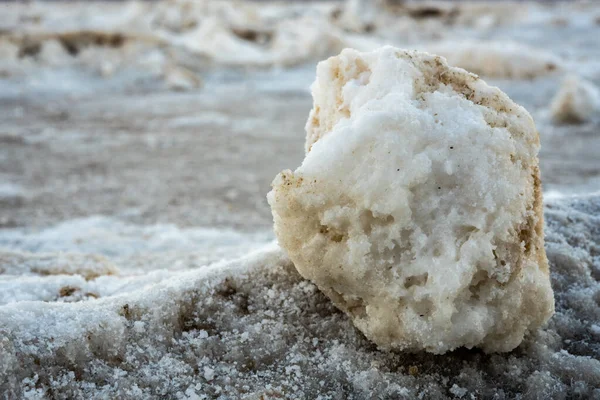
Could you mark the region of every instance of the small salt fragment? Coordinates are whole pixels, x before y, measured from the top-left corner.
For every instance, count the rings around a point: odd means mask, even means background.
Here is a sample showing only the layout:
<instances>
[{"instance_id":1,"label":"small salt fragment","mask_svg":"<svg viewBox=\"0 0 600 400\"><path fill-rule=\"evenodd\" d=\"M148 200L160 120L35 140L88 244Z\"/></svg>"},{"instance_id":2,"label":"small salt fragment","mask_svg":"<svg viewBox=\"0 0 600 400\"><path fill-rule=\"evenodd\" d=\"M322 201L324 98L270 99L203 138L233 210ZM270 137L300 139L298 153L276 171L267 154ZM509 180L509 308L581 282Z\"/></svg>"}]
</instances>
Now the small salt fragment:
<instances>
[{"instance_id":1,"label":"small salt fragment","mask_svg":"<svg viewBox=\"0 0 600 400\"><path fill-rule=\"evenodd\" d=\"M460 398L464 397L467 394L468 390L459 386L455 384L450 388L450 393L451 393L457 397Z\"/></svg>"},{"instance_id":2,"label":"small salt fragment","mask_svg":"<svg viewBox=\"0 0 600 400\"><path fill-rule=\"evenodd\" d=\"M134 324L134 329L136 333L143 333L146 331L145 327L145 323L141 321L135 321Z\"/></svg>"},{"instance_id":3,"label":"small salt fragment","mask_svg":"<svg viewBox=\"0 0 600 400\"><path fill-rule=\"evenodd\" d=\"M215 374L214 370L208 367L204 367L204 378L208 381L214 380Z\"/></svg>"}]
</instances>

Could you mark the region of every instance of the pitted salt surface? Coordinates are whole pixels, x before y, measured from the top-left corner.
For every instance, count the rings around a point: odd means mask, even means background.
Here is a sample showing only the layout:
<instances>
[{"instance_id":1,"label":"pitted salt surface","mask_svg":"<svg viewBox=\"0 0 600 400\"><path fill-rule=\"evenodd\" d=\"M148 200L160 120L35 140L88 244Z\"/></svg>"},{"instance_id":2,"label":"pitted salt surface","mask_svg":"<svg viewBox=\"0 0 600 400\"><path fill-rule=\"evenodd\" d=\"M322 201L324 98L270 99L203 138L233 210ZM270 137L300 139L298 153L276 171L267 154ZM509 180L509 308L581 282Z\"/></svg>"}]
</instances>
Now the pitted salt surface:
<instances>
[{"instance_id":1,"label":"pitted salt surface","mask_svg":"<svg viewBox=\"0 0 600 400\"><path fill-rule=\"evenodd\" d=\"M312 88L314 104L307 123L306 157L296 172L284 171L276 177L268 198L273 212L276 236L302 276L314 282L336 305L349 315L357 327L382 349L424 350L439 354L461 347L479 347L489 352L510 351L520 344L525 334L538 328L553 314L554 306L543 243L541 186L538 164L539 137L531 116L501 91L464 70L448 66L444 58L424 53L387 47L365 54L349 49L317 65L317 78Z\"/></svg>"}]
</instances>

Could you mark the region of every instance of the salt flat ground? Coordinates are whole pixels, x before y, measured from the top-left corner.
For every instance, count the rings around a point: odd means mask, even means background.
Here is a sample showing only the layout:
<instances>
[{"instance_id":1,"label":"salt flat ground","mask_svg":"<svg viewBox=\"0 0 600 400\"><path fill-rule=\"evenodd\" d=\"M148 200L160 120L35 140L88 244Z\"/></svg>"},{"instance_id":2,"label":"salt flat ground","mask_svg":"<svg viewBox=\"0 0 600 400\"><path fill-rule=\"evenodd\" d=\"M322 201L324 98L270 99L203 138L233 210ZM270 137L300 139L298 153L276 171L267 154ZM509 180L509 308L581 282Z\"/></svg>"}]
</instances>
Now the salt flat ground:
<instances>
[{"instance_id":1,"label":"salt flat ground","mask_svg":"<svg viewBox=\"0 0 600 400\"><path fill-rule=\"evenodd\" d=\"M0 21L0 348L0 392L7 398L143 397L200 398L373 398L416 398L600 398L600 260L599 205L600 175L600 119L597 114L582 124L558 124L552 121L548 106L566 74L574 74L600 86L600 8L594 5L518 5L526 17L507 22L504 8L462 13L466 20L450 21L445 13L424 20L416 13L400 16L399 31L390 31L380 19L329 21L338 4L309 7L299 32L313 32L288 41L268 12L286 19L299 12L296 6L278 6L257 11L269 29L267 34L230 8L203 10L214 15L232 15L227 24L215 16L214 28L193 35L183 28L195 8L180 2L151 5L115 5L8 5ZM461 39L489 43L513 42L560 59L560 69L524 78L498 73L483 78L502 89L534 115L542 141L540 160L545 191L548 247L558 312L547 328L535 334L513 353L492 356L464 348L446 356L389 354L378 352L308 283L300 279L276 246L243 258L273 240L271 215L265 196L276 172L299 165L303 158L304 126L311 105L310 88L316 62L348 45L362 47L388 43L411 48L424 48ZM123 34L127 46L105 38L80 39L100 26L103 34ZM498 60L526 68L518 52L497 53ZM271 49L251 42L262 35L275 35ZM80 35L73 43L61 36L66 31ZM375 33L366 33L363 24L375 24ZM482 61L481 72L490 71L489 63ZM155 34L149 42L138 37Z\"/></svg>"},{"instance_id":2,"label":"salt flat ground","mask_svg":"<svg viewBox=\"0 0 600 400\"><path fill-rule=\"evenodd\" d=\"M302 89L264 90L268 83L214 83L198 91L182 93L160 90L138 93L120 93L86 94L72 98L62 93L25 93L0 100L3 112L1 161L3 178L14 188L14 194L5 194L1 206L0 222L6 227L42 227L65 220L98 214L115 216L134 223L172 223L182 226L219 226L251 231L269 229L272 221L265 195L276 172L299 165L303 157L304 127L311 104L309 89L310 81L306 80ZM546 190L567 194L597 190L600 180L600 164L597 159L600 142L597 124L554 126L540 118L537 123L542 138L541 163L543 180ZM544 78L544 82L497 82L518 102L534 113L539 109L541 114L559 83L558 78Z\"/></svg>"}]
</instances>

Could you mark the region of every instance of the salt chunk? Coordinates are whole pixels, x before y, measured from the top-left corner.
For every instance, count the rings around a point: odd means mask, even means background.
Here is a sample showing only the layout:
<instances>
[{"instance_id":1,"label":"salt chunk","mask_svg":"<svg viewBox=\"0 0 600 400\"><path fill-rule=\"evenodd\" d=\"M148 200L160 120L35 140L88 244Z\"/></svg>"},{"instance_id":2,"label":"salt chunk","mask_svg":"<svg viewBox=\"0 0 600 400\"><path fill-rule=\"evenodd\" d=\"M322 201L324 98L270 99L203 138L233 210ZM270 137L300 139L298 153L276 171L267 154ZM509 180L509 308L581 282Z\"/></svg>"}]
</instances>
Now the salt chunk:
<instances>
[{"instance_id":1,"label":"salt chunk","mask_svg":"<svg viewBox=\"0 0 600 400\"><path fill-rule=\"evenodd\" d=\"M214 370L208 367L204 367L204 378L208 381L214 380L215 374Z\"/></svg>"},{"instance_id":2,"label":"salt chunk","mask_svg":"<svg viewBox=\"0 0 600 400\"><path fill-rule=\"evenodd\" d=\"M455 384L450 388L450 393L451 393L457 397L460 398L464 397L467 394L468 390L459 386Z\"/></svg>"},{"instance_id":3,"label":"salt chunk","mask_svg":"<svg viewBox=\"0 0 600 400\"><path fill-rule=\"evenodd\" d=\"M550 110L552 118L559 123L581 123L590 119L596 114L600 114L600 91L589 81L573 76L569 76L564 79L558 92L557 92L550 105Z\"/></svg>"},{"instance_id":4,"label":"salt chunk","mask_svg":"<svg viewBox=\"0 0 600 400\"><path fill-rule=\"evenodd\" d=\"M205 397L200 397L192 387L191 386L186 389L184 398L187 400L200 400L204 398ZM198 390L201 389L201 385L200 388L197 388Z\"/></svg>"},{"instance_id":5,"label":"salt chunk","mask_svg":"<svg viewBox=\"0 0 600 400\"><path fill-rule=\"evenodd\" d=\"M276 177L268 199L272 209L277 237L302 276L314 282L379 348L443 353L461 346L479 347L489 352L510 351L521 343L525 334L546 322L555 309L543 239L542 193L538 165L539 137L531 116L499 90L460 68L449 67L444 58L420 52L399 50L388 46L366 54L350 49L317 65L317 79L312 88L314 104L307 123L306 159L296 171L284 171Z\"/></svg>"},{"instance_id":6,"label":"salt chunk","mask_svg":"<svg viewBox=\"0 0 600 400\"><path fill-rule=\"evenodd\" d=\"M143 333L146 332L146 327L144 322L142 321L135 321L133 325L134 325L134 328L135 332L139 333Z\"/></svg>"}]
</instances>

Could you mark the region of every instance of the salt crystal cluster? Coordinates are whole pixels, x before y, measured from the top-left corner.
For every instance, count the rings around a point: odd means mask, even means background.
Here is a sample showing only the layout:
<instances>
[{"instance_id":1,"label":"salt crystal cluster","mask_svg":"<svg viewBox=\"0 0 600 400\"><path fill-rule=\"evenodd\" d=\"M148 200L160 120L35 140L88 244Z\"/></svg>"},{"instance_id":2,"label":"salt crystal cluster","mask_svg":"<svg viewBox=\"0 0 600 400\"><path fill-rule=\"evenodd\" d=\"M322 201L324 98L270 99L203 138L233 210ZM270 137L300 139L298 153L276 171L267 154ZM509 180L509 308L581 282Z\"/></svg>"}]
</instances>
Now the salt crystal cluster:
<instances>
[{"instance_id":1,"label":"salt crystal cluster","mask_svg":"<svg viewBox=\"0 0 600 400\"><path fill-rule=\"evenodd\" d=\"M538 164L539 137L530 114L500 91L465 70L448 66L444 58L425 53L401 50L388 46L366 54L349 49L317 66L317 79L312 88L314 104L307 123L306 159L296 171L285 170L276 177L268 197L274 218L276 235L301 275L315 283L379 348L443 353L461 346L482 348L489 352L510 351L520 344L525 334L544 324L555 311L544 244L541 187Z\"/></svg>"}]
</instances>

